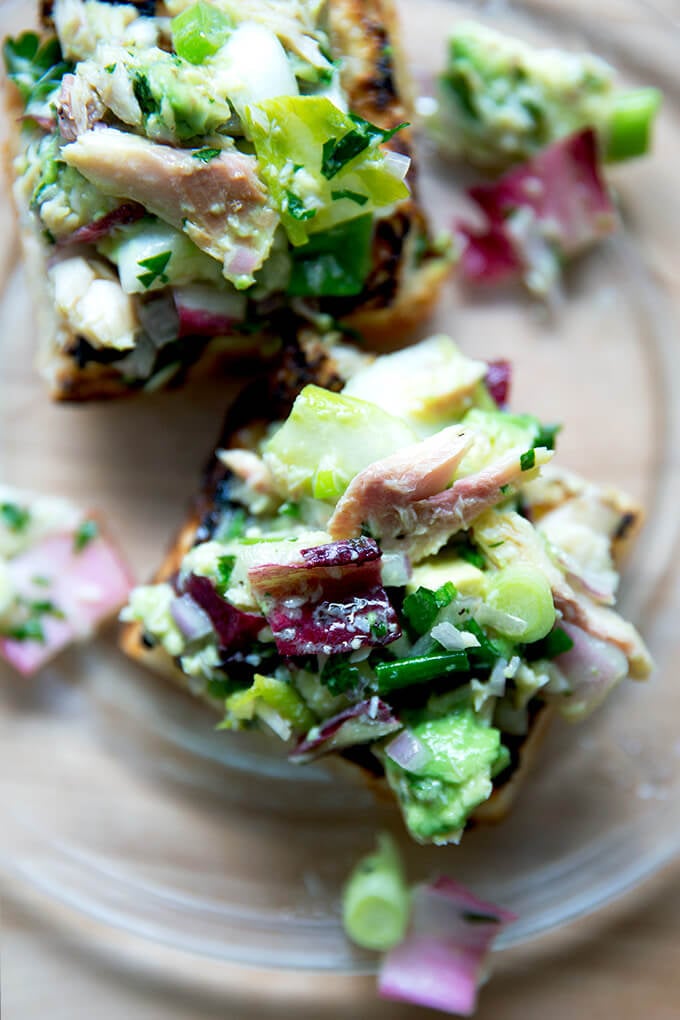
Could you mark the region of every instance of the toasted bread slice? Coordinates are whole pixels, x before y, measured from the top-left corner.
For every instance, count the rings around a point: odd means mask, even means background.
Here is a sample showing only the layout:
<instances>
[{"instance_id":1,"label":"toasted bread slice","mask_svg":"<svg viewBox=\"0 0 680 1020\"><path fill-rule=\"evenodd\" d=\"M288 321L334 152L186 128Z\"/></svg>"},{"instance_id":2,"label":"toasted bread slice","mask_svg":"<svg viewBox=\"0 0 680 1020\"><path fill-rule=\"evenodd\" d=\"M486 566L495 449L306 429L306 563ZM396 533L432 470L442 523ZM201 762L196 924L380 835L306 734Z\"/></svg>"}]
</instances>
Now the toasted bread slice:
<instances>
[{"instance_id":1,"label":"toasted bread slice","mask_svg":"<svg viewBox=\"0 0 680 1020\"><path fill-rule=\"evenodd\" d=\"M228 416L217 448L256 448L269 423L286 415L299 391L310 382L338 391L343 383L338 363L328 349L309 334L288 342L276 372L259 380L243 393ZM524 510L538 519L580 497L587 491L598 515L604 515L602 529L607 533L615 562L620 563L626 548L621 539L622 533L637 528L641 519L640 508L617 491L588 485L575 476L555 471L550 477L527 486L529 505ZM554 714L553 707L533 700L529 707L529 728L526 735L505 739L510 755L510 765L494 779L494 793L472 815L470 822L484 824L500 821L510 809L536 757ZM229 499L230 473L218 457L214 455L206 469L201 490L193 502L187 519L154 579L159 582L171 579L177 572L184 556L194 545L209 539L218 520L220 501ZM121 645L128 655L188 690L188 680L171 657L158 645L146 644L141 624L133 623L123 626ZM351 764L360 769L366 782L377 792L387 792L380 765L372 755L355 748L342 754L344 771ZM204 694L203 699L218 711L223 712L223 702Z\"/></svg>"},{"instance_id":2,"label":"toasted bread slice","mask_svg":"<svg viewBox=\"0 0 680 1020\"><path fill-rule=\"evenodd\" d=\"M242 332L235 326L230 336L184 336L160 352L148 374L131 373L120 350L89 343L56 304L54 290L46 269L61 248L52 244L31 205L33 185L28 175L16 175L12 168L27 143L21 131L23 109L19 93L11 84L6 90L11 137L4 159L13 188L28 279L36 310L37 365L54 399L73 401L116 398L143 388L180 384L189 372L194 376L210 375L243 359L253 359L269 348L268 339L272 334L264 320L260 329ZM408 177L411 195L382 216L375 217L370 270L359 295L305 299L304 314L326 313L351 330L359 330L370 344L393 343L406 339L431 311L450 263L437 252L418 198L411 127L405 127L385 144L412 159ZM342 84L351 111L388 131L413 120L411 90L399 40L399 29L392 0L372 0L368 4L352 0L329 0L326 27L333 58L342 64ZM54 3L42 3L41 14L45 28L49 30ZM79 245L78 253L95 255L92 245ZM282 293L275 299L284 305L288 301ZM148 13L153 5L145 5L142 13Z\"/></svg>"}]
</instances>

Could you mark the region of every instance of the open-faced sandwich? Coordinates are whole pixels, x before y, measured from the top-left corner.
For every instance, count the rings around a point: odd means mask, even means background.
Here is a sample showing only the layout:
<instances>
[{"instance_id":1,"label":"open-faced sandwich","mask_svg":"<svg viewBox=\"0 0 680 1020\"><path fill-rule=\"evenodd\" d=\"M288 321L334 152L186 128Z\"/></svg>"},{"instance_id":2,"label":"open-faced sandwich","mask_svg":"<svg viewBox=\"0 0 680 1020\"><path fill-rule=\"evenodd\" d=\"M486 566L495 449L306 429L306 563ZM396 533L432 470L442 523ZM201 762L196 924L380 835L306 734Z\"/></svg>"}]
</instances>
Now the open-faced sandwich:
<instances>
[{"instance_id":1,"label":"open-faced sandwich","mask_svg":"<svg viewBox=\"0 0 680 1020\"><path fill-rule=\"evenodd\" d=\"M100 623L115 613L126 600L133 583L129 572L115 546L103 531L100 522L66 500L0 486L0 658L22 674L31 675L72 642L89 638Z\"/></svg>"},{"instance_id":2,"label":"open-faced sandwich","mask_svg":"<svg viewBox=\"0 0 680 1020\"><path fill-rule=\"evenodd\" d=\"M429 311L449 262L436 251L413 190L409 92L399 55L397 28L390 0L242 0L113 3L94 0L57 0L42 5L43 31L5 40L4 52L16 128L11 154L21 235L39 316L39 366L56 398L75 400L116 396L177 381L192 364L208 372L228 355L267 353L278 310L294 306L303 317L323 315L373 338L404 335Z\"/></svg>"},{"instance_id":3,"label":"open-faced sandwich","mask_svg":"<svg viewBox=\"0 0 680 1020\"><path fill-rule=\"evenodd\" d=\"M458 840L469 820L498 817L507 809L532 748L553 711L577 720L598 705L620 679L646 677L651 662L640 635L614 609L620 556L641 518L638 508L619 492L591 484L551 464L557 428L505 409L509 366L468 359L446 337L436 336L404 351L375 358L312 341L288 348L280 371L244 395L231 414L191 516L153 584L135 589L125 611L124 649L208 700L223 717L223 728L263 727L290 743L290 759L302 763L333 751L387 778L416 841L442 843Z\"/></svg>"}]
</instances>

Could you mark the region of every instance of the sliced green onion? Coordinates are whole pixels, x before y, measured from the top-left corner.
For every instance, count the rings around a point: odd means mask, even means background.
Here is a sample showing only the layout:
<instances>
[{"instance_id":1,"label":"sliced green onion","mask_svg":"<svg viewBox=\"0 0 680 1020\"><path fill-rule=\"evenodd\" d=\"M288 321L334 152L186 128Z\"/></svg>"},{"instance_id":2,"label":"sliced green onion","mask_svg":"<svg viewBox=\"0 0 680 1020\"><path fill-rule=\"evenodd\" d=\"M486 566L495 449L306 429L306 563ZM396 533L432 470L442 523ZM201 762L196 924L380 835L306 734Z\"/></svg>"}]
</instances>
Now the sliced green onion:
<instances>
[{"instance_id":1,"label":"sliced green onion","mask_svg":"<svg viewBox=\"0 0 680 1020\"><path fill-rule=\"evenodd\" d=\"M343 925L349 938L363 948L384 952L399 944L404 937L408 925L410 910L410 898L401 861L393 840L386 833L378 836L378 847L374 853L363 858L353 870L343 890Z\"/></svg>"},{"instance_id":2,"label":"sliced green onion","mask_svg":"<svg viewBox=\"0 0 680 1020\"><path fill-rule=\"evenodd\" d=\"M342 694L357 687L360 682L360 674L357 666L350 663L346 655L331 655L328 659L321 672L320 677L321 683L334 695Z\"/></svg>"},{"instance_id":3,"label":"sliced green onion","mask_svg":"<svg viewBox=\"0 0 680 1020\"><path fill-rule=\"evenodd\" d=\"M614 96L605 127L606 138L605 157L606 161L618 161L643 155L650 149L653 123L663 95L656 88L640 88L619 93Z\"/></svg>"},{"instance_id":4,"label":"sliced green onion","mask_svg":"<svg viewBox=\"0 0 680 1020\"><path fill-rule=\"evenodd\" d=\"M524 564L519 564L506 567L491 578L486 598L487 604L500 613L508 615L523 622L522 630L513 628L513 633L506 634L517 642L530 643L545 637L553 627L556 617L551 588L544 574L534 568ZM503 634L502 624L493 627Z\"/></svg>"},{"instance_id":5,"label":"sliced green onion","mask_svg":"<svg viewBox=\"0 0 680 1020\"><path fill-rule=\"evenodd\" d=\"M379 662L373 667L377 678L377 692L383 694L414 684L423 683L451 673L468 671L469 667L469 660L466 652L456 651L455 652L416 656L391 662Z\"/></svg>"},{"instance_id":6,"label":"sliced green onion","mask_svg":"<svg viewBox=\"0 0 680 1020\"><path fill-rule=\"evenodd\" d=\"M200 64L219 50L232 31L232 24L229 18L213 4L198 2L183 11L173 19L170 24L174 48L177 55L193 64Z\"/></svg>"}]
</instances>

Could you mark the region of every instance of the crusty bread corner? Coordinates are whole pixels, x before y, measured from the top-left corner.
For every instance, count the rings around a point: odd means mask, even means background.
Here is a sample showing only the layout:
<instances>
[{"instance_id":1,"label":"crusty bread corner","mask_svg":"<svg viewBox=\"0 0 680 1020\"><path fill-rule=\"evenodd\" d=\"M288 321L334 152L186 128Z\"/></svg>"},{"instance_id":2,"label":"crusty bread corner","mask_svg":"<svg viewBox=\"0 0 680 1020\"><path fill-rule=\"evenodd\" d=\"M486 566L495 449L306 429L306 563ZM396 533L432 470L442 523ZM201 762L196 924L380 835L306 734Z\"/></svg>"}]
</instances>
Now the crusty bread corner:
<instances>
[{"instance_id":1,"label":"crusty bread corner","mask_svg":"<svg viewBox=\"0 0 680 1020\"><path fill-rule=\"evenodd\" d=\"M430 232L418 200L411 127L403 129L387 144L412 158L409 180L413 195L378 223L373 251L373 266L363 293L356 298L337 300L332 310L339 321L361 332L368 343L380 349L410 339L417 327L432 314L443 281L450 268L450 261L432 248ZM412 89L401 47L398 21L392 0L328 0L329 33L332 51L343 58L343 83L348 92L351 108L367 119L388 129L413 120ZM90 361L82 366L69 352L77 346L77 338L65 318L55 310L47 278L47 262L50 251L28 206L28 198L17 181L13 190L29 288L34 300L37 338L35 363L54 400L79 401L116 398L137 393L113 366ZM254 356L262 336L247 336L242 343L226 343L219 338L208 343L198 359L183 370L171 383L180 383L188 372L193 378L210 377L231 364L236 356ZM20 147L21 109L17 92L10 86L5 91L10 137L4 161L8 181L13 182L12 162ZM42 6L43 23L49 24L49 3Z\"/></svg>"}]
</instances>

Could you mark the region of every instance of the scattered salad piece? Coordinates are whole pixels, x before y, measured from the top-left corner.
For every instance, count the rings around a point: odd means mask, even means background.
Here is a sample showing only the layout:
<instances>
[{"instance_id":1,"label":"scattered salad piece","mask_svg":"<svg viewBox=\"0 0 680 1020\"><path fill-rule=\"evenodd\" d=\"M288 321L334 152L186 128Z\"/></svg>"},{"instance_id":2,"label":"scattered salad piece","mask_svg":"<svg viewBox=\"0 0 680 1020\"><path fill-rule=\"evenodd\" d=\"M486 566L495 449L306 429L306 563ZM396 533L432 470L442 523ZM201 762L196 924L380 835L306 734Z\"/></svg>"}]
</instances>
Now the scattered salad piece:
<instances>
[{"instance_id":1,"label":"scattered salad piece","mask_svg":"<svg viewBox=\"0 0 680 1020\"><path fill-rule=\"evenodd\" d=\"M464 222L456 223L455 229L462 247L460 269L463 279L469 282L496 283L520 275L531 292L543 297L549 296L558 281L562 261L587 249L612 232L617 227L618 217L599 169L595 135L591 128L560 140L540 152L524 165L513 168L494 183L475 186L468 191L469 196L483 213L486 223L481 230Z\"/></svg>"},{"instance_id":2,"label":"scattered salad piece","mask_svg":"<svg viewBox=\"0 0 680 1020\"><path fill-rule=\"evenodd\" d=\"M134 590L123 613L125 650L185 680L221 713L225 730L262 726L291 743L290 759L302 763L332 752L373 762L391 787L413 839L423 843L457 842L478 811L487 811L517 772L552 710L576 719L594 708L623 677L644 678L652 665L640 635L613 608L620 536L640 514L623 495L582 482L551 466L558 427L500 407L484 380L494 381L493 366L466 358L449 338L438 336L391 355L345 357L308 339L291 348L277 375L245 393L221 441L193 526L194 544L173 553L158 582ZM494 391L505 406L509 371L504 365ZM270 418L267 429L249 425Z\"/></svg>"},{"instance_id":3,"label":"scattered salad piece","mask_svg":"<svg viewBox=\"0 0 680 1020\"><path fill-rule=\"evenodd\" d=\"M440 147L479 167L500 170L523 163L551 144L586 127L597 133L598 148L607 162L645 155L650 150L653 125L662 98L656 88L617 89L614 69L600 58L590 54L535 47L484 25L466 21L457 24L449 37L447 63L438 79L437 106L428 119L429 129Z\"/></svg>"},{"instance_id":4,"label":"scattered salad piece","mask_svg":"<svg viewBox=\"0 0 680 1020\"><path fill-rule=\"evenodd\" d=\"M428 311L451 264L451 255L434 242L407 178L411 162L408 100L396 91L391 39L397 27L387 0L376 0L370 24L346 0L289 5L273 0L250 4L176 1L161 7L90 0L52 0L42 5L43 31L5 40L3 52L11 89L15 194L27 259L44 292L36 299L54 308L54 330L43 338L40 363L57 399L91 399L179 383L194 363L207 367L240 353L270 355L285 322L299 312L297 299L304 298L306 316L331 315L343 329L400 336ZM151 315L147 294L159 297Z\"/></svg>"},{"instance_id":5,"label":"scattered salad piece","mask_svg":"<svg viewBox=\"0 0 680 1020\"><path fill-rule=\"evenodd\" d=\"M454 1015L471 1016L475 1011L479 985L488 972L488 956L494 941L504 928L518 918L512 913L480 899L460 884L445 876L409 888L396 843L388 833L380 833L376 850L359 861L345 884L342 897L343 923L347 937L363 948L384 953L379 975L379 992L382 997L437 1009Z\"/></svg>"},{"instance_id":6,"label":"scattered salad piece","mask_svg":"<svg viewBox=\"0 0 680 1020\"><path fill-rule=\"evenodd\" d=\"M14 491L0 486L0 657L25 676L39 669L70 643L87 638L102 621L114 613L126 599L132 586L130 574L113 544L101 531L96 521L85 517L80 509L61 499Z\"/></svg>"},{"instance_id":7,"label":"scattered salad piece","mask_svg":"<svg viewBox=\"0 0 680 1020\"><path fill-rule=\"evenodd\" d=\"M494 941L504 928L517 919L516 915L478 898L463 886L448 877L443 876L429 883L417 885L413 891L410 927L403 941L389 951L382 964L379 977L379 993L384 998L417 1004L459 1016L471 1016L475 1011L479 986L484 976L488 955Z\"/></svg>"}]
</instances>

